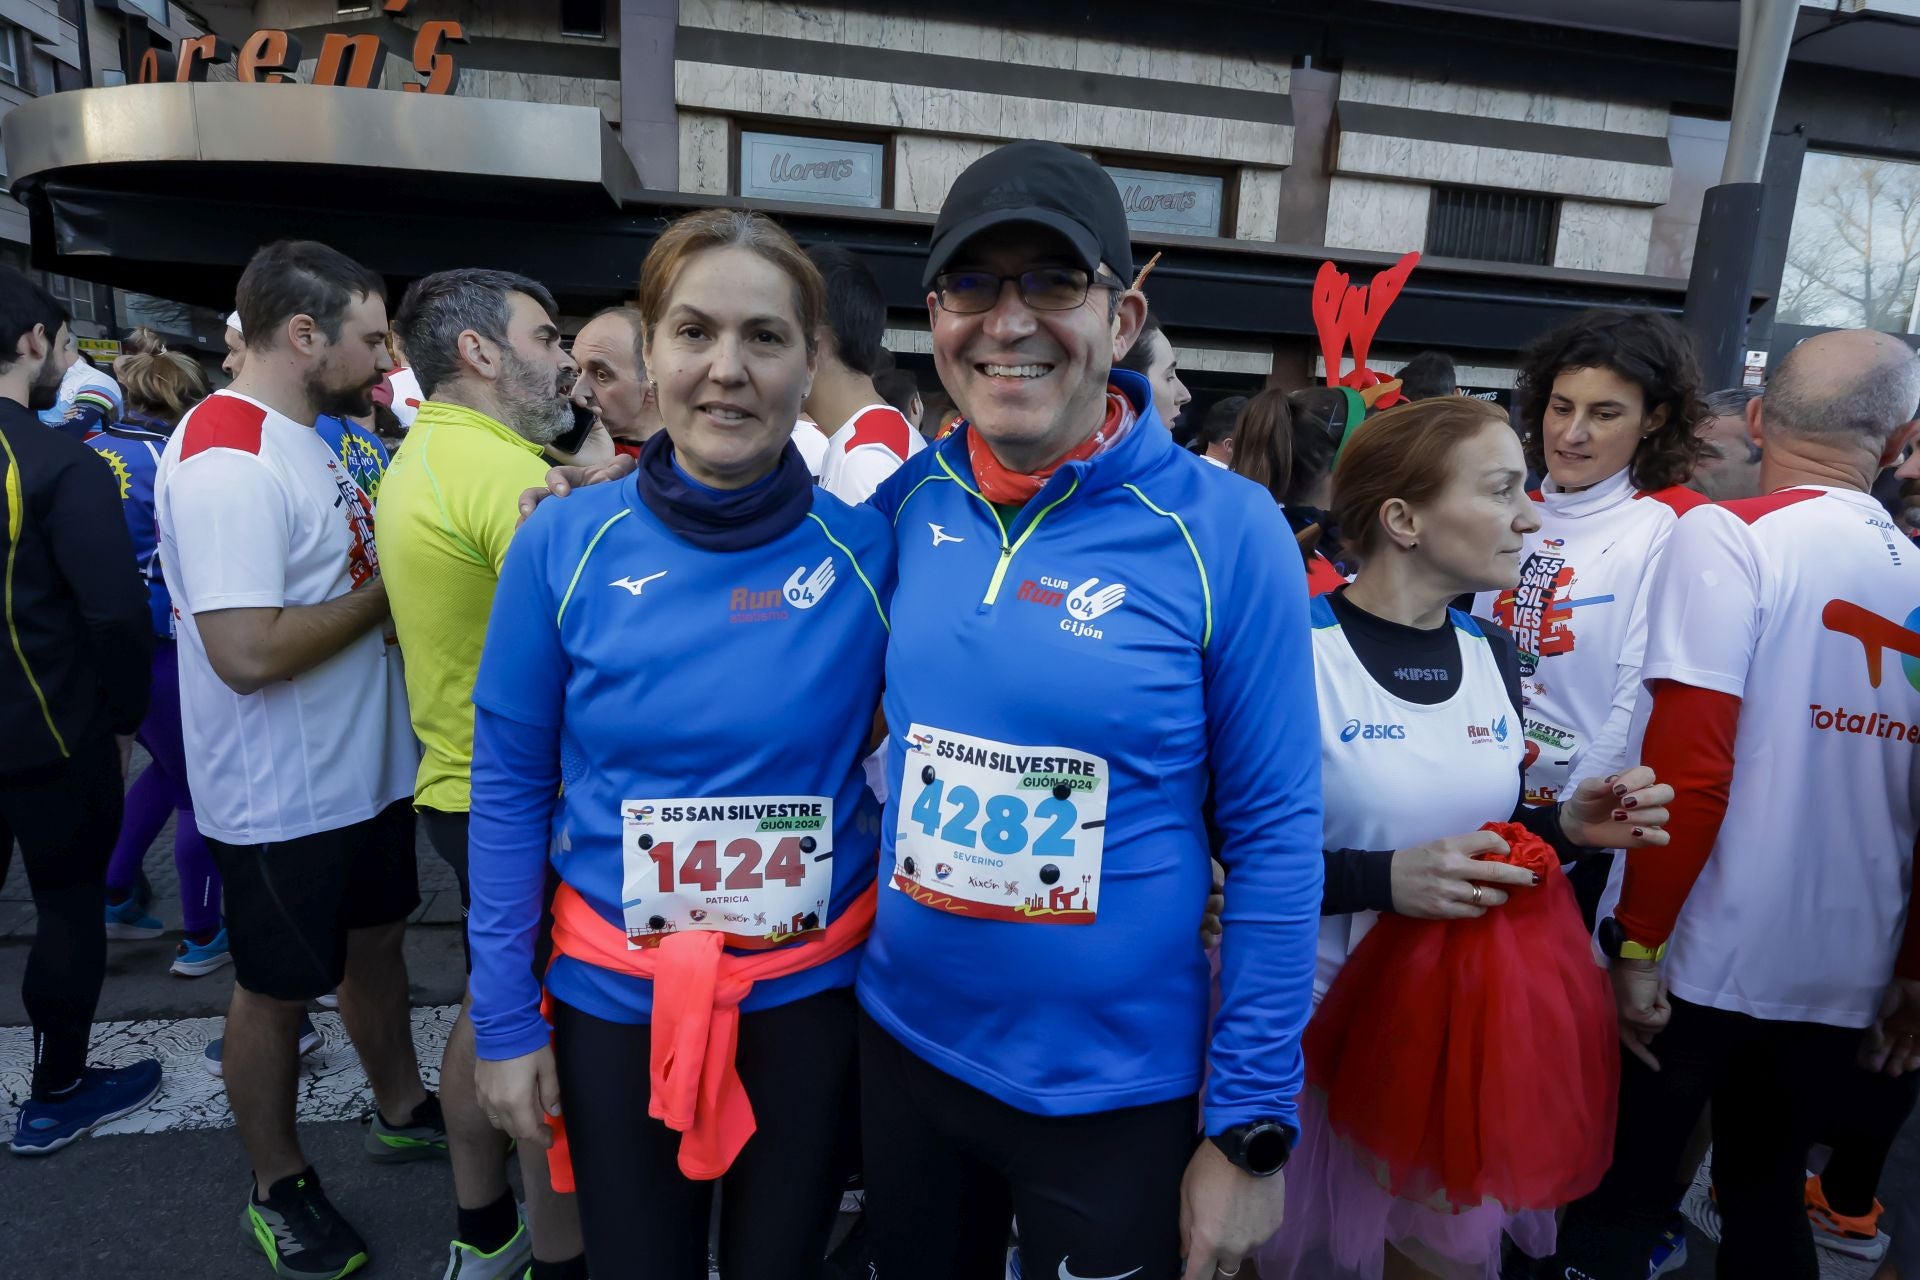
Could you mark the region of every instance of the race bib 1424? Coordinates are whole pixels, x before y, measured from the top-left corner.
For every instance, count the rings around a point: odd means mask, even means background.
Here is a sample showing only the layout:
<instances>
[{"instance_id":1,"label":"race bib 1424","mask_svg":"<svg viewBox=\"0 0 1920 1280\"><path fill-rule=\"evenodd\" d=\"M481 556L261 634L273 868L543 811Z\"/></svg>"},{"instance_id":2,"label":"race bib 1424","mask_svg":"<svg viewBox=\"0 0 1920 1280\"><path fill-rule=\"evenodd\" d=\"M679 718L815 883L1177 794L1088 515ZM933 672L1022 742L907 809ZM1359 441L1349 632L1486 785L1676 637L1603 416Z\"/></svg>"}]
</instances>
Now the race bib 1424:
<instances>
[{"instance_id":1,"label":"race bib 1424","mask_svg":"<svg viewBox=\"0 0 1920 1280\"><path fill-rule=\"evenodd\" d=\"M623 915L630 948L653 946L671 934L692 929L727 933L731 947L759 949L783 945L825 927L832 887L833 801L821 796L759 796L624 800L622 804Z\"/></svg>"}]
</instances>

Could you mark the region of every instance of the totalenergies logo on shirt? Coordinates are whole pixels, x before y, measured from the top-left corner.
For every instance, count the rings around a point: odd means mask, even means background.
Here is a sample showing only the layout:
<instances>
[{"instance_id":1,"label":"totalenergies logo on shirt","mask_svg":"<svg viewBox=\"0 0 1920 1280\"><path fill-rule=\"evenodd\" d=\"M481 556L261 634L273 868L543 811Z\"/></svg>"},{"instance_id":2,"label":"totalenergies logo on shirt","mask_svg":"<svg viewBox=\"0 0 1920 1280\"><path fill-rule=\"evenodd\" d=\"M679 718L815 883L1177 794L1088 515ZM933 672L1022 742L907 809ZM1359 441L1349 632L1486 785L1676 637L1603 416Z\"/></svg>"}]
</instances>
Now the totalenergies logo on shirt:
<instances>
[{"instance_id":1,"label":"totalenergies logo on shirt","mask_svg":"<svg viewBox=\"0 0 1920 1280\"><path fill-rule=\"evenodd\" d=\"M1920 629L1920 607L1909 613L1903 626L1873 611L1849 601L1833 599L1822 610L1822 622L1826 629L1858 640L1862 646L1870 687L1879 688L1882 680L1884 654L1889 649L1899 655L1903 674L1913 688L1920 692Z\"/></svg>"}]
</instances>

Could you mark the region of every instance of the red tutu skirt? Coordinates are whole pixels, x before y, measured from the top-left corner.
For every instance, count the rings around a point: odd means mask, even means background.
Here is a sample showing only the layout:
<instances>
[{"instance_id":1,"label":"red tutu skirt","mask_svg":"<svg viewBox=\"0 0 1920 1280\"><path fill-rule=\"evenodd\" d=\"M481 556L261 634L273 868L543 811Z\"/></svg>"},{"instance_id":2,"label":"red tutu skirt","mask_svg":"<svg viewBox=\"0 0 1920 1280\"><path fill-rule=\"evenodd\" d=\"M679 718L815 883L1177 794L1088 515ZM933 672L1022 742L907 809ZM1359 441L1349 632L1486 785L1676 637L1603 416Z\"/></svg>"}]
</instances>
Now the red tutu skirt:
<instances>
[{"instance_id":1,"label":"red tutu skirt","mask_svg":"<svg viewBox=\"0 0 1920 1280\"><path fill-rule=\"evenodd\" d=\"M1517 824L1487 824L1512 847L1501 860L1537 872L1539 886L1510 890L1508 902L1476 919L1437 922L1384 914L1351 955L1305 1032L1308 1087L1321 1093L1331 1134L1371 1157L1384 1188L1395 1197L1459 1211L1491 1202L1513 1211L1561 1206L1594 1189L1611 1160L1619 1073L1614 1004L1607 974L1595 966L1575 898L1550 847Z\"/></svg>"}]
</instances>

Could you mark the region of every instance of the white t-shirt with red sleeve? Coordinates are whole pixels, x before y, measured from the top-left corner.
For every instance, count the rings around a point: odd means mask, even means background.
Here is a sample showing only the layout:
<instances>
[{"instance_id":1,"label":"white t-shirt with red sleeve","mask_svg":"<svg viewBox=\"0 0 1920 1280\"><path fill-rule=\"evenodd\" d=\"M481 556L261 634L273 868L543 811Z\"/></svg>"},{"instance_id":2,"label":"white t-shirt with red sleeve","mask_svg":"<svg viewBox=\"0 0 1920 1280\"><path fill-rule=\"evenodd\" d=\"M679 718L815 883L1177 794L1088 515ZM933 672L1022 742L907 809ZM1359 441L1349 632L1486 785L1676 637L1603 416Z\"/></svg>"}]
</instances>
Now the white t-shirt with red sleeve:
<instances>
[{"instance_id":1,"label":"white t-shirt with red sleeve","mask_svg":"<svg viewBox=\"0 0 1920 1280\"><path fill-rule=\"evenodd\" d=\"M1649 601L1645 680L1675 681L1741 698L1727 811L1711 853L1678 916L1664 970L1670 989L1686 1001L1769 1019L1865 1028L1875 1017L1899 950L1910 895L1920 788L1920 555L1869 493L1806 486L1688 512L1670 537Z\"/></svg>"},{"instance_id":2,"label":"white t-shirt with red sleeve","mask_svg":"<svg viewBox=\"0 0 1920 1280\"><path fill-rule=\"evenodd\" d=\"M925 441L900 412L887 404L876 404L862 408L828 438L825 460L819 474L819 485L851 505L863 503L909 458L925 449Z\"/></svg>"},{"instance_id":3,"label":"white t-shirt with red sleeve","mask_svg":"<svg viewBox=\"0 0 1920 1280\"><path fill-rule=\"evenodd\" d=\"M239 394L221 390L203 401L180 422L162 455L155 485L163 574L172 596L178 633L182 721L196 818L203 835L237 846L288 840L361 822L411 793L419 756L408 718L400 653L377 626L310 671L243 696L221 681L207 657L195 615L224 610L319 605L370 581L379 573L371 502L313 429Z\"/></svg>"}]
</instances>

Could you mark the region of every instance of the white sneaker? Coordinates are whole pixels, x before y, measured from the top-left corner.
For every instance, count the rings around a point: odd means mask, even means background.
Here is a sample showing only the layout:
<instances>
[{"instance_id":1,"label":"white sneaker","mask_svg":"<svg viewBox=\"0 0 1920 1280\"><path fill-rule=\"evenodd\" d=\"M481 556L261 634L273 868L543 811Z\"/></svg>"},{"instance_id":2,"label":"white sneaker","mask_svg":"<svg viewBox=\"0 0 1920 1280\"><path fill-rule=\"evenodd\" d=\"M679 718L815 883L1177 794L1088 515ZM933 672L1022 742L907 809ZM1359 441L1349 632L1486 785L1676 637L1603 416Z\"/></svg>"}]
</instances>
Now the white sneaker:
<instances>
[{"instance_id":1,"label":"white sneaker","mask_svg":"<svg viewBox=\"0 0 1920 1280\"><path fill-rule=\"evenodd\" d=\"M1681 1214L1708 1240L1717 1243L1722 1239L1722 1219L1712 1195L1712 1154L1710 1148L1707 1157L1703 1161L1681 1203Z\"/></svg>"},{"instance_id":2,"label":"white sneaker","mask_svg":"<svg viewBox=\"0 0 1920 1280\"><path fill-rule=\"evenodd\" d=\"M519 1280L532 1264L532 1246L529 1232L523 1220L513 1237L493 1253L483 1253L461 1241L451 1241L449 1262L442 1280Z\"/></svg>"}]
</instances>

